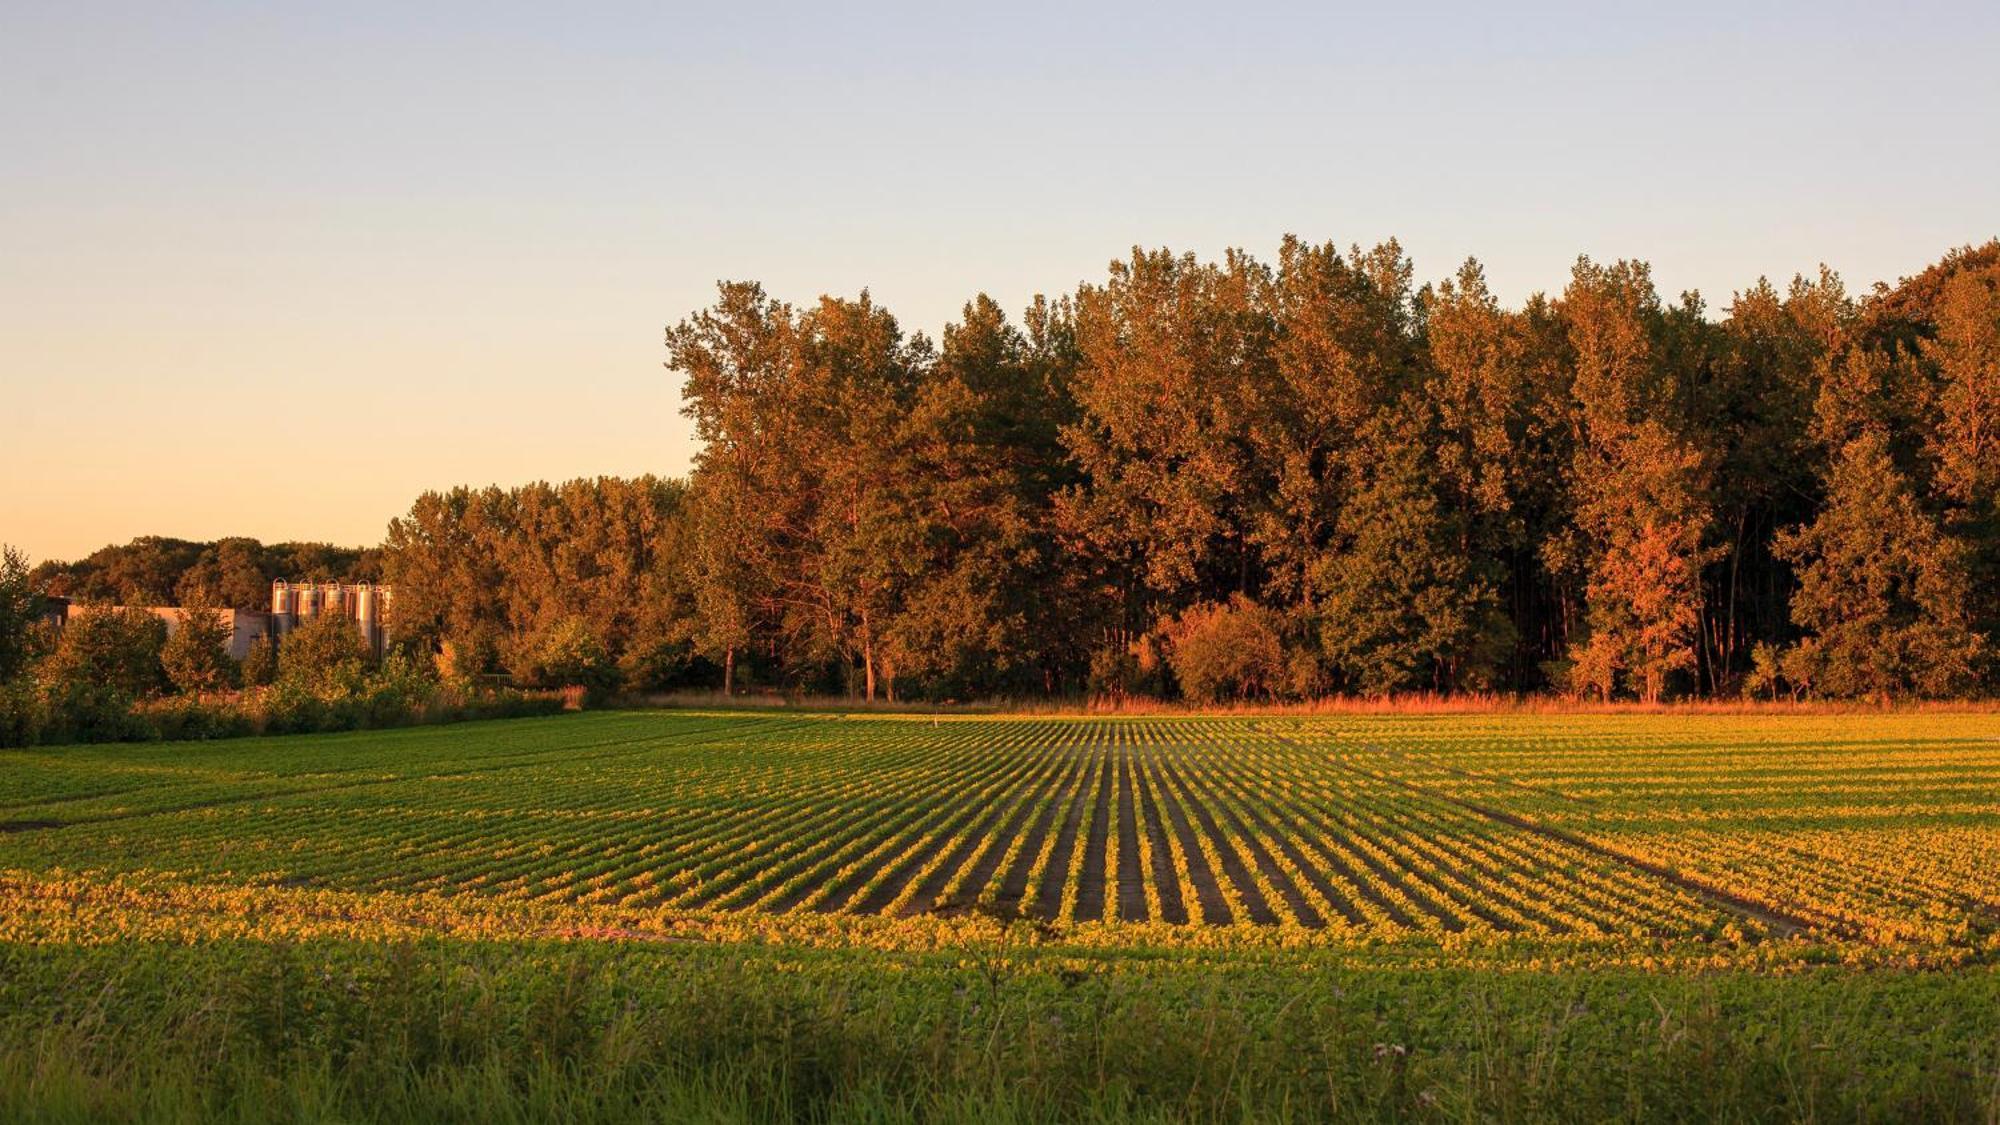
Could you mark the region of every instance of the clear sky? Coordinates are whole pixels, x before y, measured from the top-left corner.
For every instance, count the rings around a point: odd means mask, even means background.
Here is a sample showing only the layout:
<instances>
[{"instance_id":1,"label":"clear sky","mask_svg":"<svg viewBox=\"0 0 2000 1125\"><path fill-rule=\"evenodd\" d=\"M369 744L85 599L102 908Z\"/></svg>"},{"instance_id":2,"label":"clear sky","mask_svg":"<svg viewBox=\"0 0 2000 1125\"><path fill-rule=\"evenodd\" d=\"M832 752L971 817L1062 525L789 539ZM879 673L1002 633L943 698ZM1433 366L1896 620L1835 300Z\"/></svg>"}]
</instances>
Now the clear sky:
<instances>
[{"instance_id":1,"label":"clear sky","mask_svg":"<svg viewBox=\"0 0 2000 1125\"><path fill-rule=\"evenodd\" d=\"M143 533L369 542L424 488L686 469L692 446L660 348L661 328L710 300L717 278L753 278L792 301L869 288L912 328L934 333L979 289L1017 310L1036 291L1066 291L1136 243L1213 254L1235 244L1269 256L1284 231L1346 244L1399 236L1427 280L1476 254L1505 300L1560 287L1576 254L1649 259L1664 290L1699 288L1715 307L1763 273L1781 280L1826 260L1858 288L1915 271L1949 248L2000 234L2000 4L1130 4L109 4L5 2L0 55L0 540L58 559Z\"/></svg>"}]
</instances>

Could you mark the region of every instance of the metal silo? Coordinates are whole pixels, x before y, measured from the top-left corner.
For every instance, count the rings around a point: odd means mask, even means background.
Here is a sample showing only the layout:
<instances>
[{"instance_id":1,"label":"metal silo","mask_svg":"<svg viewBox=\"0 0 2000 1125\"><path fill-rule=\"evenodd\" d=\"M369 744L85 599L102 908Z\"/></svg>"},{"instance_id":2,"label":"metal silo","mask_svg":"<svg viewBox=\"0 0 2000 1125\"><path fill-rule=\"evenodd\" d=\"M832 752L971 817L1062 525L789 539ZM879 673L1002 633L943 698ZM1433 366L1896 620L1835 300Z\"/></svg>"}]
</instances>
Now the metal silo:
<instances>
[{"instance_id":1,"label":"metal silo","mask_svg":"<svg viewBox=\"0 0 2000 1125\"><path fill-rule=\"evenodd\" d=\"M361 635L371 648L379 652L381 648L380 638L377 631L377 608L375 591L370 584L362 583L353 587L353 597L354 617Z\"/></svg>"}]
</instances>

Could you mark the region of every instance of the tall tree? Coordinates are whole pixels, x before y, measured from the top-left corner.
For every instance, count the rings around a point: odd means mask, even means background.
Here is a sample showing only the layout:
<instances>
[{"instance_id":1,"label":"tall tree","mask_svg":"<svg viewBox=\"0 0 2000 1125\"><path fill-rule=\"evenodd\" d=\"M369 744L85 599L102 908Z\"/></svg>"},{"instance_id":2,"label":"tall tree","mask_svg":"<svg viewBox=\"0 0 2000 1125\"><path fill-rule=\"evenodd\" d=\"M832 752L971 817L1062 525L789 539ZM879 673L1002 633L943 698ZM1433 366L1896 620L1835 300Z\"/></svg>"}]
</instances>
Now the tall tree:
<instances>
[{"instance_id":1,"label":"tall tree","mask_svg":"<svg viewBox=\"0 0 2000 1125\"><path fill-rule=\"evenodd\" d=\"M864 696L874 699L881 670L878 648L891 624L895 561L884 552L899 531L895 473L903 422L931 360L928 341L906 339L894 319L865 293L855 300L824 299L803 316L770 299L755 285L724 284L717 304L667 331L669 366L686 376L682 401L705 444L695 472L724 478L709 495L730 510L727 522L701 525L737 539L726 548L753 569L729 577L755 589L766 607L762 615L793 650L816 662L831 659L861 670Z\"/></svg>"},{"instance_id":2,"label":"tall tree","mask_svg":"<svg viewBox=\"0 0 2000 1125\"><path fill-rule=\"evenodd\" d=\"M24 673L34 655L34 631L40 621L42 600L34 591L26 556L11 545L0 546L0 686L15 681Z\"/></svg>"},{"instance_id":3,"label":"tall tree","mask_svg":"<svg viewBox=\"0 0 2000 1125\"><path fill-rule=\"evenodd\" d=\"M1374 696L1415 689L1443 691L1492 687L1512 643L1512 628L1500 611L1488 559L1466 552L1468 514L1445 503L1432 455L1438 443L1429 402L1413 392L1394 412L1382 415L1369 429L1365 443L1374 460L1357 472L1357 491L1340 512L1334 549L1322 555L1314 585L1324 593L1320 608L1320 632L1324 653L1349 686Z\"/></svg>"},{"instance_id":4,"label":"tall tree","mask_svg":"<svg viewBox=\"0 0 2000 1125\"><path fill-rule=\"evenodd\" d=\"M1580 426L1572 484L1587 603L1587 640L1573 648L1578 687L1608 696L1623 678L1648 702L1661 699L1672 675L1695 666L1704 535L1710 520L1703 453L1670 427L1678 388L1655 352L1664 318L1646 266L1629 261L1603 266L1581 259L1562 303L1574 360L1574 386Z\"/></svg>"},{"instance_id":5,"label":"tall tree","mask_svg":"<svg viewBox=\"0 0 2000 1125\"><path fill-rule=\"evenodd\" d=\"M1973 628L1968 605L1971 593L1966 554L1922 508L1908 480L1896 466L1884 435L1869 429L1845 444L1831 464L1824 507L1812 522L1779 537L1778 553L1799 566L1799 587L1790 612L1805 636L1803 664L1815 691L1837 697L1955 696L1972 690L1988 648Z\"/></svg>"},{"instance_id":6,"label":"tall tree","mask_svg":"<svg viewBox=\"0 0 2000 1125\"><path fill-rule=\"evenodd\" d=\"M1067 372L1025 334L1013 327L995 302L983 295L967 305L960 323L946 327L935 373L923 384L895 445L901 455L893 475L901 518L883 547L896 568L891 577L897 608L886 638L889 664L897 675L915 676L939 688L975 691L1047 690L1063 661L1050 640L1077 617L1053 618L1061 609L1050 596L1067 593L1073 615L1089 615L1082 590L1063 591L1049 520L1052 495L1066 480L1057 435L1065 419L1062 381Z\"/></svg>"},{"instance_id":7,"label":"tall tree","mask_svg":"<svg viewBox=\"0 0 2000 1125\"><path fill-rule=\"evenodd\" d=\"M236 663L230 655L229 648L233 627L213 603L199 597L183 605L179 621L162 646L160 660L168 680L180 691L198 697L232 686L237 677Z\"/></svg>"},{"instance_id":8,"label":"tall tree","mask_svg":"<svg viewBox=\"0 0 2000 1125\"><path fill-rule=\"evenodd\" d=\"M1059 511L1074 548L1102 554L1135 580L1126 588L1126 627L1142 629L1176 609L1248 588L1257 577L1249 523L1259 490L1246 444L1246 387L1260 380L1269 358L1270 324L1255 303L1267 272L1244 255L1232 254L1223 265L1203 264L1190 255L1135 250L1129 261L1115 262L1105 284L1080 288L1075 305L1077 421L1063 431L1063 441L1085 481L1064 496Z\"/></svg>"}]
</instances>

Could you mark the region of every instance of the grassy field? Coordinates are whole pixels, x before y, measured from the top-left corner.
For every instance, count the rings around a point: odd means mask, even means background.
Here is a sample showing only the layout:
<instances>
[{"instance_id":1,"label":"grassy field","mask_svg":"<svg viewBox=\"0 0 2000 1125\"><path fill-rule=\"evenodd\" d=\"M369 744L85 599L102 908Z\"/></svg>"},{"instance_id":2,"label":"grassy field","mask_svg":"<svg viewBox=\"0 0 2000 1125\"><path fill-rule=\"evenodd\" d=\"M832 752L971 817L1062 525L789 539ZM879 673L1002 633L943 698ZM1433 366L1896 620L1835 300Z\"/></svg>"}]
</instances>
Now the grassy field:
<instances>
[{"instance_id":1,"label":"grassy field","mask_svg":"<svg viewBox=\"0 0 2000 1125\"><path fill-rule=\"evenodd\" d=\"M767 1118L1334 1117L2000 1119L2000 718L1992 715L1447 715L1095 719L627 712L338 736L6 754L0 772L0 1117L80 1118Z\"/></svg>"}]
</instances>

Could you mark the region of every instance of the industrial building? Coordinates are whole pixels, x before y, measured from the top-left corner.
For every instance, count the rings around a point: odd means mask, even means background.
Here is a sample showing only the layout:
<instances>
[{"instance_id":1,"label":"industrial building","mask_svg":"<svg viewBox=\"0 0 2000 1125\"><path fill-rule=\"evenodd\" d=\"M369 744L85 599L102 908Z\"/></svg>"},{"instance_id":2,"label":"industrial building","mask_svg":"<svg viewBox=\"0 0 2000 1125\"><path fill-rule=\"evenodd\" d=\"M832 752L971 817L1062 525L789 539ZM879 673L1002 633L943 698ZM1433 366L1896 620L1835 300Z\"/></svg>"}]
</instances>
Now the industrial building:
<instances>
[{"instance_id":1,"label":"industrial building","mask_svg":"<svg viewBox=\"0 0 2000 1125\"><path fill-rule=\"evenodd\" d=\"M342 616L352 620L373 651L380 655L389 642L388 614L393 598L393 587L368 584L347 584L335 582L295 584L279 580L273 583L271 609L269 616L270 630L280 643L286 633L322 615Z\"/></svg>"},{"instance_id":2,"label":"industrial building","mask_svg":"<svg viewBox=\"0 0 2000 1125\"><path fill-rule=\"evenodd\" d=\"M280 645L285 634L322 615L330 614L351 619L374 653L381 654L389 642L388 610L394 595L391 587L368 584L293 582L280 580L273 583L270 611L223 609L213 611L230 629L229 653L237 661L245 658L256 639L270 637ZM93 614L118 611L128 607L79 605L63 601L57 608L59 625ZM165 621L170 637L183 621L188 610L177 607L139 607Z\"/></svg>"}]
</instances>

